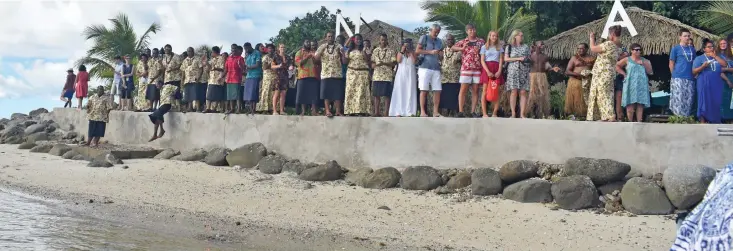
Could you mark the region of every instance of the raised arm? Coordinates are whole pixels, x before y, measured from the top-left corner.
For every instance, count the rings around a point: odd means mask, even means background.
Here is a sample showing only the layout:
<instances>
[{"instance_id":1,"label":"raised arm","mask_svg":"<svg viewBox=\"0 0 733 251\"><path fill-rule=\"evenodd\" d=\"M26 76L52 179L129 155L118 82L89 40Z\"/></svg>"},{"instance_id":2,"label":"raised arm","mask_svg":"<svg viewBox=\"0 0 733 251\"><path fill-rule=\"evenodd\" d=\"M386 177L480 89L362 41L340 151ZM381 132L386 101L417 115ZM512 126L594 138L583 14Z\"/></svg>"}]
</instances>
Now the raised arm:
<instances>
[{"instance_id":1,"label":"raised arm","mask_svg":"<svg viewBox=\"0 0 733 251\"><path fill-rule=\"evenodd\" d=\"M591 52L597 53L601 53L604 52L604 47L603 49L602 44L596 45L595 34L591 32L589 35L589 44Z\"/></svg>"}]
</instances>

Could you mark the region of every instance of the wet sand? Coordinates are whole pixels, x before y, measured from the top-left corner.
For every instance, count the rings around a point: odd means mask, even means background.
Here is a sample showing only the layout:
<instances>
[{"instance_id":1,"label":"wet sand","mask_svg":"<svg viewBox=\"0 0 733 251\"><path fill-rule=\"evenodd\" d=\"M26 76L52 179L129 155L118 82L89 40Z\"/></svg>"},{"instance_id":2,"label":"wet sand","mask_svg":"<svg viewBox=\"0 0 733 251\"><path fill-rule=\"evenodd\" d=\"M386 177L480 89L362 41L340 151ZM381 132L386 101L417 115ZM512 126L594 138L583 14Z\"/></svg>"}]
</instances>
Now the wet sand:
<instances>
[{"instance_id":1,"label":"wet sand","mask_svg":"<svg viewBox=\"0 0 733 251\"><path fill-rule=\"evenodd\" d=\"M432 192L407 191L399 189L373 190L349 186L344 181L330 182L307 182L296 179L293 174L267 175L255 170L238 170L208 166L204 163L143 159L125 161L126 170L120 164L112 168L89 168L84 161L65 160L55 156L16 149L17 145L0 145L0 186L63 201L71 208L87 214L187 236L235 245L239 249L272 250L668 250L674 238L675 223L663 216L643 216L633 217L596 214L590 211L571 212L562 210L551 210L548 205L519 203L494 197L475 197L465 194L437 195Z\"/></svg>"}]
</instances>

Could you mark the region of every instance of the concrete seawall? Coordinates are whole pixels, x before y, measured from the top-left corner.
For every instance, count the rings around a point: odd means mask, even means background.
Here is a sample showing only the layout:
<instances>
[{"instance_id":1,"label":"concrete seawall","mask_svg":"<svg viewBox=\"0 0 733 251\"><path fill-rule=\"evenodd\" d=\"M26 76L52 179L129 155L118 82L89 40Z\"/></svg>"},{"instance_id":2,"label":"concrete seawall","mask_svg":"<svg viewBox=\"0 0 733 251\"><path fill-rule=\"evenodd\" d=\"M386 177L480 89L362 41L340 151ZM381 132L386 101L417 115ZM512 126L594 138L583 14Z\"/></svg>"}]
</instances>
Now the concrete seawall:
<instances>
[{"instance_id":1,"label":"concrete seawall","mask_svg":"<svg viewBox=\"0 0 733 251\"><path fill-rule=\"evenodd\" d=\"M146 113L120 112L114 111L110 115L105 138L112 143L127 144L142 144L159 147L169 147L181 150L219 146L235 148L247 143L262 142L270 149L289 157L311 162L322 162L333 159L345 166L394 167L398 168L415 165L428 165L439 168L494 167L512 160L526 159L562 164L567 158L576 157L609 158L630 164L633 170L646 174L660 173L669 166L703 164L719 169L733 159L733 137L717 136L717 129L724 125L685 125L638 123L612 123L517 119L395 118L374 118L275 116L259 115L255 116L189 113L169 113L166 118L164 138L151 143L146 142L152 135L154 129ZM50 116L66 130L71 124L80 134L86 134L88 122L86 112L73 109L56 108Z\"/></svg>"}]
</instances>

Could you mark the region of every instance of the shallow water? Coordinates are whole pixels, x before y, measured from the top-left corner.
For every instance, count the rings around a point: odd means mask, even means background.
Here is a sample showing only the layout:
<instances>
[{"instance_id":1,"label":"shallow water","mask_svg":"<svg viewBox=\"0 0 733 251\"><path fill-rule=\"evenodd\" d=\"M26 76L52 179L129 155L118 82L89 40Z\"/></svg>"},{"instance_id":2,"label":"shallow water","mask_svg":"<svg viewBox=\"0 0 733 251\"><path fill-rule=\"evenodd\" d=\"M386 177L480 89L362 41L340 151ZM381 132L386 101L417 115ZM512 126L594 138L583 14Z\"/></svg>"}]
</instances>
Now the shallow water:
<instances>
[{"instance_id":1,"label":"shallow water","mask_svg":"<svg viewBox=\"0 0 733 251\"><path fill-rule=\"evenodd\" d=\"M0 250L166 250L241 250L241 248L230 247L225 244L212 242L179 236L173 236L122 224L84 216L66 209L57 201L47 200L16 192L0 189Z\"/></svg>"}]
</instances>

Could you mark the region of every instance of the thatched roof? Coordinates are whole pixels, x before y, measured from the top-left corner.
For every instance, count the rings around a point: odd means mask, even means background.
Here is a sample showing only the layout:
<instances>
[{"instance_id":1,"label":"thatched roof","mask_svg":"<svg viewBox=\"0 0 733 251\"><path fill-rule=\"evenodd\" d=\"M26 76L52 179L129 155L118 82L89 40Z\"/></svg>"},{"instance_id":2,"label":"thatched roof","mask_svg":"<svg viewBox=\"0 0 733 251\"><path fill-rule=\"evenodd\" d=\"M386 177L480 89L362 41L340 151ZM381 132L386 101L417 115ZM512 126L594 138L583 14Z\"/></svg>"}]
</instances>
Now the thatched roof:
<instances>
[{"instance_id":1,"label":"thatched roof","mask_svg":"<svg viewBox=\"0 0 733 251\"><path fill-rule=\"evenodd\" d=\"M679 43L679 39L678 32L680 28L687 28L692 34L694 44L696 48L701 48L702 38L717 39L717 36L707 32L682 23L680 21L668 18L651 11L640 9L636 7L630 7L625 9L638 33L638 35L632 38L627 29L623 29L622 34L622 44L627 47L632 43L639 43L643 48L645 54L653 55L668 54L672 47ZM594 31L600 37L608 17L603 18L574 28L559 34L549 39L545 40L546 47L546 53L551 57L557 59L567 59L572 57L575 53L577 44L584 42L588 44L588 35L590 31Z\"/></svg>"},{"instance_id":2,"label":"thatched roof","mask_svg":"<svg viewBox=\"0 0 733 251\"><path fill-rule=\"evenodd\" d=\"M412 38L415 44L417 41L418 37L411 32L407 31L403 29L384 22L379 20L375 20L370 22L368 26L362 23L360 27L360 33L365 40L370 40L373 47L377 48L379 41L379 37L381 33L387 34L389 46L396 51L399 50L401 42L400 38ZM319 40L319 44L325 43L325 39ZM343 32L342 32L341 36L349 36Z\"/></svg>"}]
</instances>

